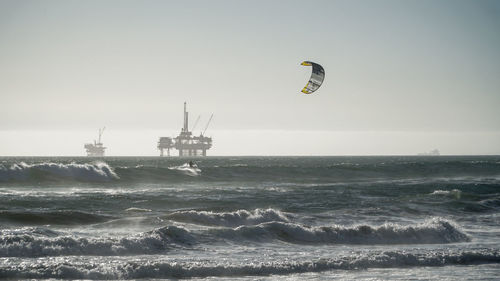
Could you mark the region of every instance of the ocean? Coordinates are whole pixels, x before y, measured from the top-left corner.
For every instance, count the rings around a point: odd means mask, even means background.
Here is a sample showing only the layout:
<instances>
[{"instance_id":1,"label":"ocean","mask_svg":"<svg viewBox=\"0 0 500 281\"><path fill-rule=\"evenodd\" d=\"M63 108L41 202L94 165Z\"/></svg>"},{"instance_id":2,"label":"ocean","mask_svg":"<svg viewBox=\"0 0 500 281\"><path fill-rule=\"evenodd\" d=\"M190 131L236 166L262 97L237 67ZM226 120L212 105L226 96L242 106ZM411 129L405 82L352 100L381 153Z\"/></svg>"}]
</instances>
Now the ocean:
<instances>
[{"instance_id":1,"label":"ocean","mask_svg":"<svg viewBox=\"0 0 500 281\"><path fill-rule=\"evenodd\" d=\"M97 159L78 157L0 157L0 279L153 279L234 280L402 280L497 280L500 275L500 156L393 156L389 157L208 157L204 158L108 157ZM191 169L186 163L193 159L199 168Z\"/></svg>"}]
</instances>

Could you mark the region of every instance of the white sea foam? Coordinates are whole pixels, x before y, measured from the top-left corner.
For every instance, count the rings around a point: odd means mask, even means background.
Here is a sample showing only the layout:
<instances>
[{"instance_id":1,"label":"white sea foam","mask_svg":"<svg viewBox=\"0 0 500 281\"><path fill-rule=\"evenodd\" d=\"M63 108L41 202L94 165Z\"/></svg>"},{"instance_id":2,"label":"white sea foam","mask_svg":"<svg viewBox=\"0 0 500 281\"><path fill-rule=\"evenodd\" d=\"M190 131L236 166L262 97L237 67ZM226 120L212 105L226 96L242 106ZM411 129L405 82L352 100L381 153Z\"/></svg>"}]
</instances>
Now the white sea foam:
<instances>
[{"instance_id":1,"label":"white sea foam","mask_svg":"<svg viewBox=\"0 0 500 281\"><path fill-rule=\"evenodd\" d=\"M201 233L193 233L183 228L174 226L167 226L127 237L79 237L58 232L46 231L42 228L26 228L15 230L2 230L0 238L0 257L27 257L73 255L116 255L149 254L161 253L179 245L188 246L201 243L216 243L222 239L240 243L250 240L257 241L266 241L279 240L296 244L416 244L439 243L452 243L469 241L469 237L461 231L451 222L440 219L433 219L419 224L405 226L390 224L375 227L364 225L349 227L338 226L308 227L286 222L268 222L250 226L242 226L235 228L225 228L209 229Z\"/></svg>"},{"instance_id":2,"label":"white sea foam","mask_svg":"<svg viewBox=\"0 0 500 281\"><path fill-rule=\"evenodd\" d=\"M77 197L82 196L95 195L100 194L104 196L109 195L116 195L135 194L139 195L144 194L150 194L156 192L160 190L165 190L165 188L162 189L158 188L140 188L118 189L116 187L106 188L101 188L97 187L91 188L80 187L76 188L66 188L56 188L32 189L28 189L18 190L10 188L0 188L0 194L6 196L21 196L44 197Z\"/></svg>"},{"instance_id":3,"label":"white sea foam","mask_svg":"<svg viewBox=\"0 0 500 281\"><path fill-rule=\"evenodd\" d=\"M153 211L150 209L140 208L134 207L129 208L125 209L125 211L130 212L149 212Z\"/></svg>"},{"instance_id":4,"label":"white sea foam","mask_svg":"<svg viewBox=\"0 0 500 281\"><path fill-rule=\"evenodd\" d=\"M176 245L190 245L195 243L194 237L186 230L182 228L173 226L167 226L139 234L129 237L96 237L89 238L77 237L47 230L43 228L26 228L15 230L5 230L1 231L0 242L0 257L29 257L50 256L73 255L120 255L161 253Z\"/></svg>"},{"instance_id":5,"label":"white sea foam","mask_svg":"<svg viewBox=\"0 0 500 281\"><path fill-rule=\"evenodd\" d=\"M430 195L435 195L448 196L452 196L458 199L460 199L462 193L461 190L455 189L451 190L437 190L433 191Z\"/></svg>"},{"instance_id":6,"label":"white sea foam","mask_svg":"<svg viewBox=\"0 0 500 281\"><path fill-rule=\"evenodd\" d=\"M103 162L89 163L82 164L72 163L68 164L47 162L44 163L28 164L22 162L6 167L0 164L0 181L15 181L19 180L23 181L30 180L40 180L45 178L54 179L71 179L81 181L105 181L119 178L118 176L109 165Z\"/></svg>"},{"instance_id":7,"label":"white sea foam","mask_svg":"<svg viewBox=\"0 0 500 281\"><path fill-rule=\"evenodd\" d=\"M240 210L233 212L222 212L220 213L208 211L195 211L195 210L175 212L167 216L168 219L196 223L205 225L232 226L251 225L273 221L288 222L290 215L274 209L257 209L253 211Z\"/></svg>"},{"instance_id":8,"label":"white sea foam","mask_svg":"<svg viewBox=\"0 0 500 281\"><path fill-rule=\"evenodd\" d=\"M240 163L236 164L230 165L230 167L248 167L248 164Z\"/></svg>"},{"instance_id":9,"label":"white sea foam","mask_svg":"<svg viewBox=\"0 0 500 281\"><path fill-rule=\"evenodd\" d=\"M483 249L472 249L474 250L417 252L399 251L388 251L354 252L350 254L326 259L306 260L294 260L293 258L284 260L247 260L243 263L229 260L202 260L184 261L170 260L162 258L135 258L104 260L98 257L79 258L75 259L70 257L48 258L40 258L28 263L11 259L5 261L0 269L0 276L11 279L28 278L85 279L92 279L96 280L109 279L149 279L153 278L166 279L220 277L269 276L335 270L354 270L376 268L398 268L461 265L474 265L492 263L500 263L500 254L497 250Z\"/></svg>"},{"instance_id":10,"label":"white sea foam","mask_svg":"<svg viewBox=\"0 0 500 281\"><path fill-rule=\"evenodd\" d=\"M201 174L201 169L195 166L196 167L190 167L189 164L186 163L180 166L169 167L168 169L178 171L185 175L192 176L200 176Z\"/></svg>"},{"instance_id":11,"label":"white sea foam","mask_svg":"<svg viewBox=\"0 0 500 281\"><path fill-rule=\"evenodd\" d=\"M401 225L390 223L379 226L360 225L356 226L348 227L338 225L317 227L309 227L293 223L279 222L268 222L252 226L241 226L234 229L225 229L217 230L221 236L231 239L247 239L260 241L272 239L276 239L292 243L333 244L433 244L463 242L470 241L470 238L453 222L439 218L433 218L421 223L412 225Z\"/></svg>"},{"instance_id":12,"label":"white sea foam","mask_svg":"<svg viewBox=\"0 0 500 281\"><path fill-rule=\"evenodd\" d=\"M41 227L21 227L23 228L11 229L4 229L0 230L0 239L3 237L28 236L35 237L55 237L61 235L61 233L47 228Z\"/></svg>"}]
</instances>

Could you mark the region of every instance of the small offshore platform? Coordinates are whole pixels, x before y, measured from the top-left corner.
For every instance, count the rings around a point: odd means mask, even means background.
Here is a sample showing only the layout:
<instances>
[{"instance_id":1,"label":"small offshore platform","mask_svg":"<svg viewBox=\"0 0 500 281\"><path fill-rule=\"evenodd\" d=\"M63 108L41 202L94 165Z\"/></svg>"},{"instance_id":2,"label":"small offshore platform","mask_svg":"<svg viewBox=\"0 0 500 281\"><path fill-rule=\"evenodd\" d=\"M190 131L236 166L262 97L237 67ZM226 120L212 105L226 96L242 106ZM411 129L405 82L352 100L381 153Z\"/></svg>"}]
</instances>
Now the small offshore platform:
<instances>
[{"instance_id":1,"label":"small offshore platform","mask_svg":"<svg viewBox=\"0 0 500 281\"><path fill-rule=\"evenodd\" d=\"M186 102L184 102L184 125L180 133L177 137L173 138L169 137L160 137L158 143L157 147L160 151L160 156L164 156L164 150L167 150L167 156L170 156L170 149L177 149L179 152L179 157L194 156L206 156L206 151L212 147L212 138L204 136L207 129L213 117L213 113L211 116L203 132L201 132L199 136L193 136L192 131L195 127L199 120L199 116L196 122L191 131L190 132L188 128L189 118L188 113L186 107Z\"/></svg>"},{"instance_id":2,"label":"small offshore platform","mask_svg":"<svg viewBox=\"0 0 500 281\"><path fill-rule=\"evenodd\" d=\"M105 128L104 126L102 129L99 129L99 134L98 141L94 140L94 143L88 143L84 145L88 157L102 157L105 155L105 151L106 147L104 147L102 141L101 143L101 138Z\"/></svg>"}]
</instances>

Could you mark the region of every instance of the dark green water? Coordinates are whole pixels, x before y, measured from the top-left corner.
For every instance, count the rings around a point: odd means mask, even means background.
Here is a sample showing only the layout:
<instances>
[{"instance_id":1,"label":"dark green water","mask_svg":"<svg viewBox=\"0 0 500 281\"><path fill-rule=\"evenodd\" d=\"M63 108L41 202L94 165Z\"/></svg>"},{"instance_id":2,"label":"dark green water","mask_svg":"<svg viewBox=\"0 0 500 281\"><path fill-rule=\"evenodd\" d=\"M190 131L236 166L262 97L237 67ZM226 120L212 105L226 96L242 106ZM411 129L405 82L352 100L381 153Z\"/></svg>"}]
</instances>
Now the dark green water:
<instances>
[{"instance_id":1,"label":"dark green water","mask_svg":"<svg viewBox=\"0 0 500 281\"><path fill-rule=\"evenodd\" d=\"M439 157L213 157L193 159L199 167L193 170L184 164L191 159L126 157L97 159L81 158L0 158L0 277L13 278L113 279L158 278L250 278L254 276L299 279L310 277L321 279L362 277L359 269L376 271L377 278L390 279L380 268L392 268L394 274L411 269L422 275L429 266L436 268L436 280L445 277L441 268L448 267L458 271L464 265L476 278L488 278L491 272L500 273L500 156Z\"/></svg>"}]
</instances>

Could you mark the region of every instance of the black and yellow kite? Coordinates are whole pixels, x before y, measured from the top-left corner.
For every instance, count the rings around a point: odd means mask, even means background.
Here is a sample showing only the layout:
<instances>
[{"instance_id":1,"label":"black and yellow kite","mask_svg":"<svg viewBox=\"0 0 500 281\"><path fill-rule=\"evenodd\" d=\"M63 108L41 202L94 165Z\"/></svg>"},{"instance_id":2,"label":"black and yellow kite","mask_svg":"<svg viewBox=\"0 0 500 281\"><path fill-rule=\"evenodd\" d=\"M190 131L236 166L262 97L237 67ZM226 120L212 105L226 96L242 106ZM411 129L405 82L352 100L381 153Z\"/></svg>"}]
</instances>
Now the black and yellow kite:
<instances>
[{"instance_id":1,"label":"black and yellow kite","mask_svg":"<svg viewBox=\"0 0 500 281\"><path fill-rule=\"evenodd\" d=\"M319 88L323 82L325 76L325 72L322 66L316 63L308 61L305 61L300 64L306 66L312 66L312 73L310 78L308 82L304 88L303 87L302 92L306 94L310 94L314 92L319 89Z\"/></svg>"}]
</instances>

